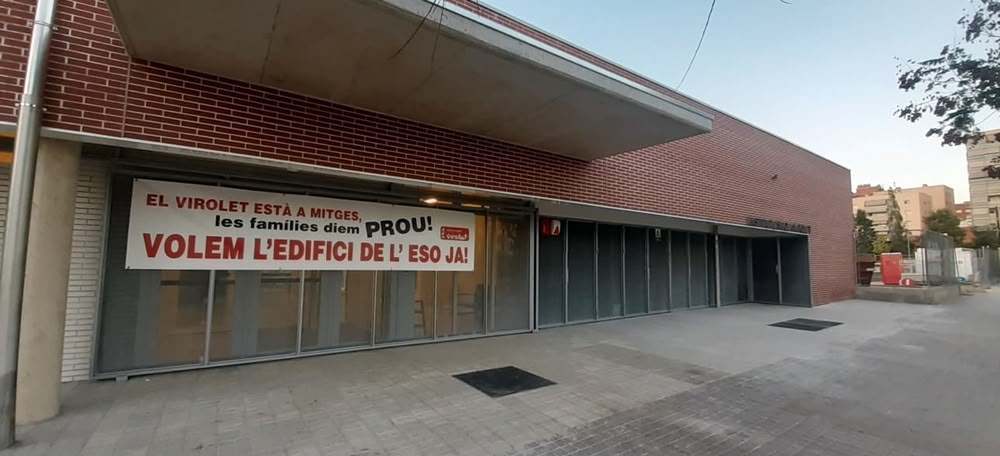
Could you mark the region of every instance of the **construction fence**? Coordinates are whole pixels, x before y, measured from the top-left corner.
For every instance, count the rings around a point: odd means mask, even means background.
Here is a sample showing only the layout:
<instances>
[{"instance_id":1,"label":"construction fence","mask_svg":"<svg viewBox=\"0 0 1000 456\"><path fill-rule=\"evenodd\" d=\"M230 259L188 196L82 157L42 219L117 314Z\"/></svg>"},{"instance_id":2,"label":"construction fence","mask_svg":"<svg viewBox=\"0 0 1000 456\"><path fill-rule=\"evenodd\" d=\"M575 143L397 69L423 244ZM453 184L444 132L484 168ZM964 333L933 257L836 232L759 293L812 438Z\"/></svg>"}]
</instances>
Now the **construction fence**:
<instances>
[{"instance_id":1,"label":"construction fence","mask_svg":"<svg viewBox=\"0 0 1000 456\"><path fill-rule=\"evenodd\" d=\"M956 248L952 239L942 234L928 231L924 233L921 241L922 247L916 248L908 252L898 254L901 265L901 278L903 283L912 283L917 286L939 286L958 283L972 284L983 287L989 287L1000 284L1000 250L988 247L978 248ZM871 285L883 285L883 265L880 257L876 257ZM858 262L857 268L870 267Z\"/></svg>"}]
</instances>

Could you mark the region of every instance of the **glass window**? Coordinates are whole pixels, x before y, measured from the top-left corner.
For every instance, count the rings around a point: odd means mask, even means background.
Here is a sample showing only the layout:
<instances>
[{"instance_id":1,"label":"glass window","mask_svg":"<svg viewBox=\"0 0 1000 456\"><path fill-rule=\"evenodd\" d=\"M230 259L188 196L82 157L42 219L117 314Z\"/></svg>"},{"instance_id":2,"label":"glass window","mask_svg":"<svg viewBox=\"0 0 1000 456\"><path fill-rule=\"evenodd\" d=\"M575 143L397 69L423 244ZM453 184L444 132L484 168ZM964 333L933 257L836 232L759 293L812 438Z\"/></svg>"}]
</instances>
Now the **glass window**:
<instances>
[{"instance_id":1,"label":"glass window","mask_svg":"<svg viewBox=\"0 0 1000 456\"><path fill-rule=\"evenodd\" d=\"M210 271L142 270L125 270L125 259L132 179L120 176L114 178L109 217L107 259L96 364L98 372L108 372L199 363L203 363Z\"/></svg>"},{"instance_id":2,"label":"glass window","mask_svg":"<svg viewBox=\"0 0 1000 456\"><path fill-rule=\"evenodd\" d=\"M811 301L811 293L809 267L808 239L803 236L777 238L779 244L779 262L781 270L780 287L781 287L780 304L810 307ZM924 244L931 252L933 240L929 236L924 238ZM933 267L931 260L927 260L929 266ZM954 276L953 270L949 275ZM954 257L949 254L953 261Z\"/></svg>"},{"instance_id":3,"label":"glass window","mask_svg":"<svg viewBox=\"0 0 1000 456\"><path fill-rule=\"evenodd\" d=\"M493 216L491 234L492 242L490 252L492 258L490 283L492 294L489 316L489 331L501 331L527 329L529 325L530 297L528 280L530 269L530 219L526 217Z\"/></svg>"},{"instance_id":4,"label":"glass window","mask_svg":"<svg viewBox=\"0 0 1000 456\"><path fill-rule=\"evenodd\" d=\"M754 238L750 240L751 246L750 252L752 268L752 284L753 293L752 298L755 302L766 303L778 303L779 297L777 267L778 263L776 238Z\"/></svg>"},{"instance_id":5,"label":"glass window","mask_svg":"<svg viewBox=\"0 0 1000 456\"><path fill-rule=\"evenodd\" d=\"M151 271L160 275L159 285L158 290L158 311L156 329L155 360L150 360L157 365L191 364L202 361L204 357L204 346L208 290L207 285L209 275L208 271Z\"/></svg>"},{"instance_id":6,"label":"glass window","mask_svg":"<svg viewBox=\"0 0 1000 456\"><path fill-rule=\"evenodd\" d=\"M98 367L101 372L201 363L204 357L209 271L133 271L129 274L114 274L109 271L109 275L133 276L136 280L118 288L116 295L109 296L102 311L102 333Z\"/></svg>"},{"instance_id":7,"label":"glass window","mask_svg":"<svg viewBox=\"0 0 1000 456\"><path fill-rule=\"evenodd\" d=\"M433 324L435 292L434 283L434 271L387 271L377 274L377 286L378 294L376 316L376 343L402 341L431 337Z\"/></svg>"},{"instance_id":8,"label":"glass window","mask_svg":"<svg viewBox=\"0 0 1000 456\"><path fill-rule=\"evenodd\" d=\"M721 303L724 305L733 303L737 301L736 260L736 238L724 237L719 238L720 256L720 275Z\"/></svg>"},{"instance_id":9,"label":"glass window","mask_svg":"<svg viewBox=\"0 0 1000 456\"><path fill-rule=\"evenodd\" d=\"M371 324L374 288L374 271L310 271L306 273L304 299L302 338L303 350L310 350L371 344Z\"/></svg>"},{"instance_id":10,"label":"glass window","mask_svg":"<svg viewBox=\"0 0 1000 456\"><path fill-rule=\"evenodd\" d=\"M438 337L444 337L457 334L457 307L452 304L458 299L454 272L437 272L437 304L436 329Z\"/></svg>"},{"instance_id":11,"label":"glass window","mask_svg":"<svg viewBox=\"0 0 1000 456\"><path fill-rule=\"evenodd\" d=\"M738 237L736 245L736 259L735 264L737 279L737 298L738 302L745 302L749 301L749 272L750 268L749 255L749 244L748 239Z\"/></svg>"},{"instance_id":12,"label":"glass window","mask_svg":"<svg viewBox=\"0 0 1000 456\"><path fill-rule=\"evenodd\" d=\"M710 306L716 306L717 283L716 278L717 269L716 264L717 260L716 255L716 238L714 234L707 234L705 238L707 249L707 278L708 300L707 304Z\"/></svg>"},{"instance_id":13,"label":"glass window","mask_svg":"<svg viewBox=\"0 0 1000 456\"><path fill-rule=\"evenodd\" d=\"M126 270L124 266L132 182L131 176L114 176L111 203L105 284L96 368L103 373L296 353L300 340L302 351L319 350L430 338L436 334L442 337L501 331L529 329L531 318L531 216L476 216L475 270L463 272L407 271L191 271ZM559 249L552 264L556 316L548 320L559 324L564 321L562 236L553 236L554 243L546 243ZM591 230L585 255L589 260L589 319L593 317L594 225L588 224ZM214 303L209 316L209 301Z\"/></svg>"},{"instance_id":14,"label":"glass window","mask_svg":"<svg viewBox=\"0 0 1000 456\"><path fill-rule=\"evenodd\" d=\"M210 360L214 361L295 352L297 336L301 271L216 271L215 284L215 298L213 312Z\"/></svg>"},{"instance_id":15,"label":"glass window","mask_svg":"<svg viewBox=\"0 0 1000 456\"><path fill-rule=\"evenodd\" d=\"M625 278L626 312L630 315L638 314L647 312L647 279L646 256L646 245L647 237L645 228L625 227Z\"/></svg>"},{"instance_id":16,"label":"glass window","mask_svg":"<svg viewBox=\"0 0 1000 456\"><path fill-rule=\"evenodd\" d=\"M688 233L684 232L670 232L671 276L671 299L670 303L671 309L684 309L688 308L689 297L688 292L689 284L688 280L689 270L688 245Z\"/></svg>"},{"instance_id":17,"label":"glass window","mask_svg":"<svg viewBox=\"0 0 1000 456\"><path fill-rule=\"evenodd\" d=\"M566 233L554 236L550 235L546 236L539 234L538 269L539 267L538 288L539 324L544 325L560 324L564 323L566 318L565 311L565 248Z\"/></svg>"},{"instance_id":18,"label":"glass window","mask_svg":"<svg viewBox=\"0 0 1000 456\"><path fill-rule=\"evenodd\" d=\"M648 233L649 239L649 292L650 312L669 310L670 290L670 262L667 230L659 229L649 229Z\"/></svg>"},{"instance_id":19,"label":"glass window","mask_svg":"<svg viewBox=\"0 0 1000 456\"><path fill-rule=\"evenodd\" d=\"M598 302L599 318L605 318L623 315L623 275L622 226L600 224L598 230Z\"/></svg>"},{"instance_id":20,"label":"glass window","mask_svg":"<svg viewBox=\"0 0 1000 456\"><path fill-rule=\"evenodd\" d=\"M701 233L692 233L690 236L690 268L691 274L690 287L690 307L704 307L708 305L709 293L709 282L710 278L708 274L709 263L707 257L707 251L706 236Z\"/></svg>"},{"instance_id":21,"label":"glass window","mask_svg":"<svg viewBox=\"0 0 1000 456\"><path fill-rule=\"evenodd\" d=\"M467 335L484 333L485 329L484 315L486 298L485 285L487 257L486 246L488 235L485 215L476 215L475 270L459 272L451 271L441 271L437 273L438 306L437 314L438 318L437 329L439 336Z\"/></svg>"},{"instance_id":22,"label":"glass window","mask_svg":"<svg viewBox=\"0 0 1000 456\"><path fill-rule=\"evenodd\" d=\"M579 222L569 222L564 234L568 236L568 269L569 277L568 290L569 322L591 320L596 319L595 282L595 273L596 269L595 260L595 225L591 223Z\"/></svg>"},{"instance_id":23,"label":"glass window","mask_svg":"<svg viewBox=\"0 0 1000 456\"><path fill-rule=\"evenodd\" d=\"M721 303L725 305L748 301L748 267L749 269L746 238L720 237L720 262L722 299Z\"/></svg>"}]
</instances>

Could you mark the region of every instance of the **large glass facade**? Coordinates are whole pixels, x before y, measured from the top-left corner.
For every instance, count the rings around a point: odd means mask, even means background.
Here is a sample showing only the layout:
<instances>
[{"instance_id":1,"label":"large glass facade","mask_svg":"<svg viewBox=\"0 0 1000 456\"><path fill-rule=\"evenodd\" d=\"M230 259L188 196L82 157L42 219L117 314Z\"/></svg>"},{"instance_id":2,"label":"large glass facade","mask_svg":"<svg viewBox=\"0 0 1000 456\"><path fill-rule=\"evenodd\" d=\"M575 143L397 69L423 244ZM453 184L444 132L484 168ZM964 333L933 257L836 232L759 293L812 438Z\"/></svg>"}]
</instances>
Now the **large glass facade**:
<instances>
[{"instance_id":1,"label":"large glass facade","mask_svg":"<svg viewBox=\"0 0 1000 456\"><path fill-rule=\"evenodd\" d=\"M306 273L303 312L302 335L302 350L312 350L354 346L370 344L372 338L371 334L375 284L375 271L310 271Z\"/></svg>"},{"instance_id":2,"label":"large glass facade","mask_svg":"<svg viewBox=\"0 0 1000 456\"><path fill-rule=\"evenodd\" d=\"M475 257L476 265L474 271L452 272L437 272L437 333L439 337L485 334L486 290L487 241L488 237L486 216L477 216L476 225L477 237Z\"/></svg>"},{"instance_id":3,"label":"large glass facade","mask_svg":"<svg viewBox=\"0 0 1000 456\"><path fill-rule=\"evenodd\" d=\"M376 343L405 341L433 337L435 294L435 273L431 271L388 271L378 274L376 288L377 292L376 329Z\"/></svg>"},{"instance_id":4,"label":"large glass facade","mask_svg":"<svg viewBox=\"0 0 1000 456\"><path fill-rule=\"evenodd\" d=\"M689 308L690 296L690 279L691 273L690 262L689 233L683 232L671 232L669 235L670 253L671 291L670 310L679 310Z\"/></svg>"},{"instance_id":5,"label":"large glass facade","mask_svg":"<svg viewBox=\"0 0 1000 456\"><path fill-rule=\"evenodd\" d=\"M668 232L662 229L648 229L649 284L649 311L654 312L666 311L670 309L671 274L670 251Z\"/></svg>"},{"instance_id":6,"label":"large glass facade","mask_svg":"<svg viewBox=\"0 0 1000 456\"><path fill-rule=\"evenodd\" d=\"M112 275L120 284L106 289L109 299L102 313L102 325L112 330L114 334L103 333L99 343L98 368L102 370L121 370L135 366L139 368L152 368L170 365L196 364L203 361L206 329L206 313L209 295L209 271L121 271ZM136 302L140 305L126 306L126 302Z\"/></svg>"},{"instance_id":7,"label":"large glass facade","mask_svg":"<svg viewBox=\"0 0 1000 456\"><path fill-rule=\"evenodd\" d=\"M632 315L644 313L648 311L647 293L649 288L647 284L648 273L647 264L647 238L645 229L636 227L625 227L625 253L624 257L625 269L625 306L627 314Z\"/></svg>"},{"instance_id":8,"label":"large glass facade","mask_svg":"<svg viewBox=\"0 0 1000 456\"><path fill-rule=\"evenodd\" d=\"M596 295L596 225L592 223L576 222L568 222L565 234L568 238L567 266L568 274L568 322L593 320L597 318Z\"/></svg>"},{"instance_id":9,"label":"large glass facade","mask_svg":"<svg viewBox=\"0 0 1000 456\"><path fill-rule=\"evenodd\" d=\"M212 344L210 350L210 360L223 360L289 353L296 351L301 273L297 271L216 271L212 327Z\"/></svg>"},{"instance_id":10,"label":"large glass facade","mask_svg":"<svg viewBox=\"0 0 1000 456\"><path fill-rule=\"evenodd\" d=\"M437 282L436 286L437 294L436 336L443 337L460 334L458 329L460 319L459 310L460 306L455 305L459 300L458 283L455 279L456 274L453 272L439 272L437 275ZM466 320L476 321L475 312L469 312L469 310L475 310L477 306L473 305L466 306L466 313L472 313Z\"/></svg>"},{"instance_id":11,"label":"large glass facade","mask_svg":"<svg viewBox=\"0 0 1000 456\"><path fill-rule=\"evenodd\" d=\"M598 318L606 318L624 315L624 304L623 241L623 227L615 225L608 225L600 224L598 230L598 314Z\"/></svg>"},{"instance_id":12,"label":"large glass facade","mask_svg":"<svg viewBox=\"0 0 1000 456\"><path fill-rule=\"evenodd\" d=\"M204 363L208 308L210 300L210 271L183 271L171 270L153 271L124 269L131 187L131 179L119 179L114 183L123 191L112 194L108 232L109 242L106 253L107 269L100 320L102 327L98 342L97 369L102 372Z\"/></svg>"},{"instance_id":13,"label":"large glass facade","mask_svg":"<svg viewBox=\"0 0 1000 456\"><path fill-rule=\"evenodd\" d=\"M748 242L746 238L720 237L720 264L719 269L720 273L721 305L728 305L749 301L749 290L748 286L749 280Z\"/></svg>"},{"instance_id":14,"label":"large glass facade","mask_svg":"<svg viewBox=\"0 0 1000 456\"><path fill-rule=\"evenodd\" d=\"M708 257L708 249L705 235L700 233L691 233L689 237L690 277L689 281L690 287L689 295L691 308L705 307L709 305L709 288L714 287L714 283L710 282Z\"/></svg>"},{"instance_id":15,"label":"large glass facade","mask_svg":"<svg viewBox=\"0 0 1000 456\"><path fill-rule=\"evenodd\" d=\"M539 325L543 326L563 324L566 322L566 263L565 250L567 235L560 235L542 234L539 238L539 243L537 260L538 264L538 309Z\"/></svg>"},{"instance_id":16,"label":"large glass facade","mask_svg":"<svg viewBox=\"0 0 1000 456\"><path fill-rule=\"evenodd\" d=\"M752 297L755 302L780 304L780 280L777 267L779 259L778 254L778 238L755 238L750 241Z\"/></svg>"},{"instance_id":17,"label":"large glass facade","mask_svg":"<svg viewBox=\"0 0 1000 456\"><path fill-rule=\"evenodd\" d=\"M530 329L531 325L532 218L528 215L500 215L481 213L476 215L475 265L473 271L227 271L184 271L128 270L124 268L132 181L130 176L115 176L113 183L108 233L107 260L97 359L98 374L216 363L273 356L290 356L317 351Z\"/></svg>"},{"instance_id":18,"label":"large glass facade","mask_svg":"<svg viewBox=\"0 0 1000 456\"><path fill-rule=\"evenodd\" d=\"M564 234L540 237L538 264L539 325L549 326L650 313L717 306L717 293L725 305L749 299L750 247L747 239L720 237L710 233L675 231L659 228L600 224L578 221L564 221Z\"/></svg>"},{"instance_id":19,"label":"large glass facade","mask_svg":"<svg viewBox=\"0 0 1000 456\"><path fill-rule=\"evenodd\" d=\"M489 256L492 260L490 268L491 276L490 284L491 296L488 315L489 331L494 332L523 329L529 326L530 301L529 278L530 269L525 267L531 260L531 233L532 227L529 219L522 217L493 216L490 230L491 238L491 250Z\"/></svg>"},{"instance_id":20,"label":"large glass facade","mask_svg":"<svg viewBox=\"0 0 1000 456\"><path fill-rule=\"evenodd\" d=\"M182 366L210 365L247 359L294 356L314 352L527 330L532 328L532 292L538 292L538 326L548 326L692 308L748 301L754 289L775 289L762 282L772 278L751 268L757 258L771 254L762 241L672 230L578 221L561 221L562 232L542 235L530 216L477 212L475 263L472 271L229 271L126 270L124 266L132 178L114 178L108 232L107 263L97 360L99 374ZM532 258L537 259L537 286L532 288ZM537 239L537 257L531 248ZM759 291L762 302L770 297Z\"/></svg>"}]
</instances>

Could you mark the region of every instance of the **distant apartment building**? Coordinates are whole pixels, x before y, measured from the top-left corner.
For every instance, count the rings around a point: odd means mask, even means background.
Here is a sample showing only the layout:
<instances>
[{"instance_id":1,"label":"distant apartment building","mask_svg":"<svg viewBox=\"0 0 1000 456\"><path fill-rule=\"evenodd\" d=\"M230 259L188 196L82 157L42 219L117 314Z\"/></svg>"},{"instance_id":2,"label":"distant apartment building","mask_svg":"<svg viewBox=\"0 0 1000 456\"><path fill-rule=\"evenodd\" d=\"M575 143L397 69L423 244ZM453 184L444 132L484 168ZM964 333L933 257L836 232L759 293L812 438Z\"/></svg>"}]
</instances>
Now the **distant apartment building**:
<instances>
[{"instance_id":1,"label":"distant apartment building","mask_svg":"<svg viewBox=\"0 0 1000 456\"><path fill-rule=\"evenodd\" d=\"M968 227L972 227L972 211L971 202L968 201L961 203L955 203L955 213L956 217L960 220L960 227L966 228Z\"/></svg>"},{"instance_id":2,"label":"distant apartment building","mask_svg":"<svg viewBox=\"0 0 1000 456\"><path fill-rule=\"evenodd\" d=\"M904 226L911 236L916 236L926 229L925 218L941 208L955 212L954 190L946 185L924 185L920 187L902 189L896 190L896 197L901 213ZM857 185L852 201L854 214L859 210L864 210L872 221L877 233L884 234L888 232L888 209L889 193L880 186L872 186L867 184Z\"/></svg>"},{"instance_id":3,"label":"distant apartment building","mask_svg":"<svg viewBox=\"0 0 1000 456\"><path fill-rule=\"evenodd\" d=\"M969 181L971 208L971 226L988 226L996 224L997 217L994 213L1000 205L1000 179L992 178L984 170L990 163L993 158L1000 156L1000 130L986 131L978 141L970 141L967 145L967 157Z\"/></svg>"},{"instance_id":4,"label":"distant apartment building","mask_svg":"<svg viewBox=\"0 0 1000 456\"><path fill-rule=\"evenodd\" d=\"M880 185L861 184L856 186L856 190L853 196L856 197L870 196L878 192L883 192L884 188Z\"/></svg>"}]
</instances>

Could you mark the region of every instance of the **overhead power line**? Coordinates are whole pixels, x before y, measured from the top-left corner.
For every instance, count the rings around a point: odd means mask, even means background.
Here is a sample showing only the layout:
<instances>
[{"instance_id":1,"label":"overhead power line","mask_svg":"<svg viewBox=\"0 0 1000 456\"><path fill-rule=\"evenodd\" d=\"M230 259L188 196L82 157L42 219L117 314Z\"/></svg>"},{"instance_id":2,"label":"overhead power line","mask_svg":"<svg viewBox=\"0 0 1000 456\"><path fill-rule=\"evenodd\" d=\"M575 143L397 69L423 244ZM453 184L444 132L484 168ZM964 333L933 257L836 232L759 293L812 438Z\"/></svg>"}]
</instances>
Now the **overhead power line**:
<instances>
[{"instance_id":1,"label":"overhead power line","mask_svg":"<svg viewBox=\"0 0 1000 456\"><path fill-rule=\"evenodd\" d=\"M388 59L393 59L405 50L420 31L435 8L439 7L436 0L431 2L428 10L409 37ZM442 10L441 14L443 15L443 0L441 0L441 6ZM439 22L439 31L440 29L440 20Z\"/></svg>"},{"instance_id":2,"label":"overhead power line","mask_svg":"<svg viewBox=\"0 0 1000 456\"><path fill-rule=\"evenodd\" d=\"M716 0L713 0L711 4L709 12L699 40L697 46L687 67L681 79L676 88L679 89L685 81L698 55L710 23L716 2Z\"/></svg>"},{"instance_id":3,"label":"overhead power line","mask_svg":"<svg viewBox=\"0 0 1000 456\"><path fill-rule=\"evenodd\" d=\"M985 122L998 112L999 111L994 110L984 118L975 124L974 127L977 127Z\"/></svg>"}]
</instances>

